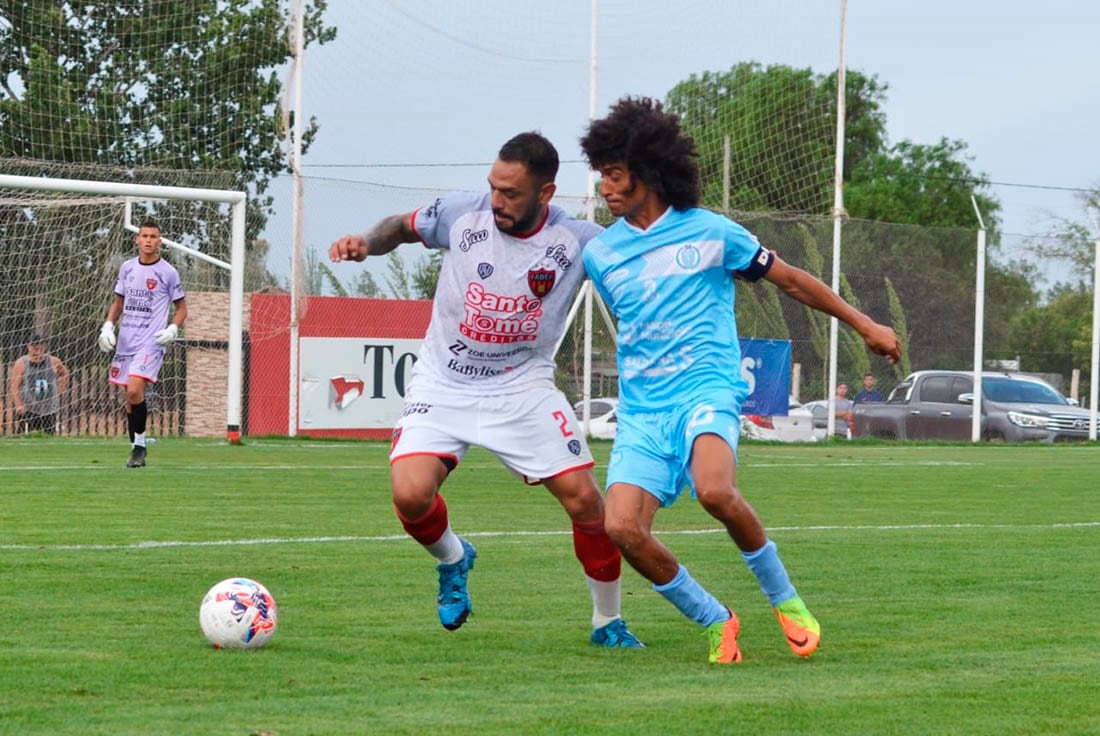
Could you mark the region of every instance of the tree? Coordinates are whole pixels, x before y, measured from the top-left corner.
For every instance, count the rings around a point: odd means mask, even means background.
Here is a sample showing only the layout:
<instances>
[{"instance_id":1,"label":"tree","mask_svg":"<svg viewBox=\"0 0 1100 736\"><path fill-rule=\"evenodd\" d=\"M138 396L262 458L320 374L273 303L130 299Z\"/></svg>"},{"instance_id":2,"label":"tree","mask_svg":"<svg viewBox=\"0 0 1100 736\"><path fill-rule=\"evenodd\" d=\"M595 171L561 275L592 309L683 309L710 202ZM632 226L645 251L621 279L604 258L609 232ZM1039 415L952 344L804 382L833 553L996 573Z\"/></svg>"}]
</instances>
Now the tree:
<instances>
[{"instance_id":1,"label":"tree","mask_svg":"<svg viewBox=\"0 0 1100 736\"><path fill-rule=\"evenodd\" d=\"M412 276L412 285L415 298L429 300L434 297L438 282L442 261L443 251L439 249L430 249L426 258L417 259Z\"/></svg>"},{"instance_id":2,"label":"tree","mask_svg":"<svg viewBox=\"0 0 1100 736\"><path fill-rule=\"evenodd\" d=\"M726 72L704 72L676 85L665 98L668 109L680 115L686 132L693 136L698 146L705 204L715 208L722 206L724 141L730 139L730 209L747 212L775 211L825 214L832 210L836 105L836 77L781 65L763 67L757 62L743 62ZM885 136L885 116L881 108L887 86L854 70L847 75L846 171L850 171L868 156L881 149Z\"/></svg>"},{"instance_id":3,"label":"tree","mask_svg":"<svg viewBox=\"0 0 1100 736\"><path fill-rule=\"evenodd\" d=\"M975 197L989 230L996 230L1000 205L994 197L980 193L990 185L986 175L973 173L966 161L967 145L962 141L943 138L935 145L920 145L906 140L887 150L872 151L854 166L844 191L844 206L852 218L935 227L976 229L977 223L971 197Z\"/></svg>"},{"instance_id":4,"label":"tree","mask_svg":"<svg viewBox=\"0 0 1100 736\"><path fill-rule=\"evenodd\" d=\"M1062 219L1049 234L1049 238L1035 244L1040 255L1044 257L1062 260L1071 263L1079 273L1090 273L1093 267L1095 255L1095 242L1100 233L1093 233L1085 223L1066 219ZM1077 195L1083 210L1093 216L1100 212L1100 187ZM1100 222L1093 226L1100 227Z\"/></svg>"},{"instance_id":5,"label":"tree","mask_svg":"<svg viewBox=\"0 0 1100 736\"><path fill-rule=\"evenodd\" d=\"M412 299L413 297L409 274L402 259L397 250L392 250L387 257L387 270L386 283L395 299Z\"/></svg>"},{"instance_id":6,"label":"tree","mask_svg":"<svg viewBox=\"0 0 1100 736\"><path fill-rule=\"evenodd\" d=\"M352 285L351 293L358 297L377 298L384 298L383 293L370 272L365 269L362 269Z\"/></svg>"},{"instance_id":7,"label":"tree","mask_svg":"<svg viewBox=\"0 0 1100 736\"><path fill-rule=\"evenodd\" d=\"M16 0L0 12L0 158L18 158L27 169L31 160L61 166L85 178L127 179L144 184L185 185L249 191L246 241L251 243L265 225L274 200L266 193L271 178L287 168L280 100L282 85L274 71L293 57L279 0L132 0L94 5L67 0L50 3ZM157 206L157 217L179 219L172 237L221 258L228 255L228 223L216 204L173 203ZM314 0L305 15L305 43L326 43L336 34L320 22L328 0ZM319 128L315 118L303 126L302 150L307 151Z\"/></svg>"},{"instance_id":8,"label":"tree","mask_svg":"<svg viewBox=\"0 0 1100 736\"><path fill-rule=\"evenodd\" d=\"M1089 372L1092 337L1092 315L1093 297L1090 289L1081 283L1073 286L1062 285L1055 288L1047 304L1030 308L1015 320L1009 346L1014 353L1020 355L1023 367L1027 371L1057 373L1067 377L1074 369L1082 369L1085 375Z\"/></svg>"},{"instance_id":9,"label":"tree","mask_svg":"<svg viewBox=\"0 0 1100 736\"><path fill-rule=\"evenodd\" d=\"M999 203L988 191L989 179L972 171L965 142L943 138L930 146L907 141L889 147L887 143L883 107L887 86L875 77L850 70L847 76L845 134L844 203L851 220L842 228L840 293L880 322L905 322L917 367L961 367L969 361L974 331L974 295L977 224L971 197L976 199L991 230L990 249L996 251ZM764 243L780 252L784 259L821 277L831 269L829 233L820 226L833 204L837 75L817 75L812 70L745 62L726 72L695 75L675 86L667 96L667 108L678 113L698 147L705 207L721 208L725 183L725 141L729 142L729 208ZM755 286L751 291L739 289L738 319L751 329L793 335L794 360L803 364L807 390L814 391L827 363L829 320L811 311L777 310L755 295L769 293ZM1035 301L1027 277L1012 266L989 265L986 282L987 303L996 314L987 318L987 334L1000 346L1013 317ZM870 358L856 337L842 327L838 371L861 374ZM808 216L792 229L789 212ZM785 329L774 325L775 318L786 323ZM907 314L896 313L904 303Z\"/></svg>"},{"instance_id":10,"label":"tree","mask_svg":"<svg viewBox=\"0 0 1100 736\"><path fill-rule=\"evenodd\" d=\"M180 184L164 171L220 172L222 176L206 177L210 185L251 191L248 241L262 229L273 201L265 193L272 177L287 167L278 104L283 87L273 71L292 57L279 0L137 0L92 4L69 0L47 3L31 0L11 0L0 13L0 156L56 163L109 167L113 178L122 174L144 183ZM320 23L327 0L313 0L305 16L305 44L334 39L336 32ZM317 131L315 118L304 125L302 149L307 150Z\"/></svg>"},{"instance_id":11,"label":"tree","mask_svg":"<svg viewBox=\"0 0 1100 736\"><path fill-rule=\"evenodd\" d=\"M0 154L6 173L57 176L239 190L249 192L245 245L252 250L274 202L266 190L272 177L286 169L285 130L279 105L282 87L275 71L293 56L279 0L122 0L110 3L8 0L0 10ZM0 312L0 335L20 327L10 321L31 308L17 299L24 293L27 269L42 268L32 244L53 243L51 268L66 275L64 287L51 292L60 330L88 331L81 323L99 319L99 308L87 309L87 293L106 295L118 266L107 255L133 239L116 217L109 226L90 232L78 210L0 207L0 293L15 296ZM231 225L224 206L200 202L161 202L149 206L171 239L228 261ZM305 43L325 43L336 35L320 22L327 0L313 0L305 14ZM302 150L307 150L319 128L313 118L303 125ZM176 258L181 273L210 267L186 258ZM250 283L264 285L274 279L252 273L256 260L249 259ZM214 269L211 284L227 288L229 275Z\"/></svg>"}]
</instances>

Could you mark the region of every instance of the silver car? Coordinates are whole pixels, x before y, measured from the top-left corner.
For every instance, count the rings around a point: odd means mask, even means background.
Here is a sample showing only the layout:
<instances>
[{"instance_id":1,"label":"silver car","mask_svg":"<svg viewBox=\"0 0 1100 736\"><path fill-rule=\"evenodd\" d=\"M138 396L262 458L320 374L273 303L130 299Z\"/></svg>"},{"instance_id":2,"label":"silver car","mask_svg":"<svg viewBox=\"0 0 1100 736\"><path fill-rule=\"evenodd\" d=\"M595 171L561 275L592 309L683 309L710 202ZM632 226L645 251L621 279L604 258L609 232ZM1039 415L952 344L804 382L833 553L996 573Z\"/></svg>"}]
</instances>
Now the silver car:
<instances>
[{"instance_id":1,"label":"silver car","mask_svg":"<svg viewBox=\"0 0 1100 736\"><path fill-rule=\"evenodd\" d=\"M1053 442L1070 440L1079 441L1088 439L1090 412L1070 402L1050 385L1036 378L1017 374L990 376L982 374L983 416L981 435L985 440L1019 442L1030 441ZM974 404L974 393L964 392L957 397L960 402Z\"/></svg>"},{"instance_id":2,"label":"silver car","mask_svg":"<svg viewBox=\"0 0 1100 736\"><path fill-rule=\"evenodd\" d=\"M975 400L973 374L965 371L922 370L910 375L895 387L884 402L856 404L854 408L855 436L909 440L969 440L972 432L973 405ZM985 440L1010 442L1087 440L1089 432L1089 412L1068 400L1047 383L1036 377L1017 373L983 372L980 435Z\"/></svg>"}]
</instances>

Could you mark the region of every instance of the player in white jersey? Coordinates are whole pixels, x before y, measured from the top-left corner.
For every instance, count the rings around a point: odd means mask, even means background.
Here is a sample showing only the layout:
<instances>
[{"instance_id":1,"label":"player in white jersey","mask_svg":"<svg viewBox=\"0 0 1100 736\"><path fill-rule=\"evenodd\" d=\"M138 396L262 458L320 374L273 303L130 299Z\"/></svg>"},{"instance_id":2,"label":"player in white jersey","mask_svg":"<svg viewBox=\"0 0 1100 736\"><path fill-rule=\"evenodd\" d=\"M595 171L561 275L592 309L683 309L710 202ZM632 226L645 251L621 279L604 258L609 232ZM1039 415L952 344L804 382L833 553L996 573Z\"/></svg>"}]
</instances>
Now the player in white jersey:
<instances>
[{"instance_id":1,"label":"player in white jersey","mask_svg":"<svg viewBox=\"0 0 1100 736\"><path fill-rule=\"evenodd\" d=\"M388 253L401 243L418 242L444 251L430 324L406 394L403 414L395 429L391 455L391 491L397 515L405 530L438 560L439 588L437 601L440 623L450 631L462 626L471 611L466 579L477 554L473 544L453 532L440 487L472 444L487 449L529 484L541 483L556 497L571 518L575 553L583 568L593 603L591 643L614 648L642 647L621 618L621 555L605 532L603 500L591 470L594 463L573 410L554 382L554 355L574 293L584 276L581 249L602 228L573 218L552 204L559 156L551 143L538 133L521 133L503 145L488 177L490 192L484 195L454 194L438 199L428 207L383 219L365 234L344 236L329 248L332 261L357 260Z\"/></svg>"},{"instance_id":2,"label":"player in white jersey","mask_svg":"<svg viewBox=\"0 0 1100 736\"><path fill-rule=\"evenodd\" d=\"M724 525L774 609L793 652L809 657L820 643L820 626L799 596L761 522L736 485L736 463L740 407L749 390L738 369L740 360L734 311L734 277L769 280L798 301L832 315L856 329L872 350L895 363L901 356L895 331L855 310L815 277L782 261L739 224L699 207L700 183L695 143L681 131L678 118L649 98L624 98L614 105L607 117L592 122L580 145L591 166L601 174L600 192L617 221L587 246L582 257L595 286L618 319L619 421L608 472L606 528L630 564L682 613L707 629L711 662L726 664L741 661L738 617L698 583L651 531L657 509L672 504L687 485L706 511Z\"/></svg>"},{"instance_id":3,"label":"player in white jersey","mask_svg":"<svg viewBox=\"0 0 1100 736\"><path fill-rule=\"evenodd\" d=\"M161 234L159 225L149 218L141 223L135 239L139 254L121 264L112 302L97 339L101 351L115 353L110 366L109 382L125 388L127 421L132 450L126 467L145 467L147 453L145 433L148 412L145 397L146 385L157 381L167 346L177 338L179 330L187 316L187 306L179 274L173 266L160 257ZM115 323L121 315L122 319L116 340ZM171 305L176 307L172 319L168 320Z\"/></svg>"}]
</instances>

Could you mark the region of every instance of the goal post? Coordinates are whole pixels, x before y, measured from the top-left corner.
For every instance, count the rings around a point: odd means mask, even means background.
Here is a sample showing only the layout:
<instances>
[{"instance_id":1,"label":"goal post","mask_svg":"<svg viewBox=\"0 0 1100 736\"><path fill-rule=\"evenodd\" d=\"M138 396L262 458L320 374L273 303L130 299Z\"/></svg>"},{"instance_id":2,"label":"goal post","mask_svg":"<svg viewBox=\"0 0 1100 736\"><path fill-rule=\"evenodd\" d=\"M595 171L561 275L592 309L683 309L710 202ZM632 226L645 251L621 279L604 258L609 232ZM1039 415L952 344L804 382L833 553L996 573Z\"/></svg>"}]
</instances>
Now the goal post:
<instances>
[{"instance_id":1,"label":"goal post","mask_svg":"<svg viewBox=\"0 0 1100 736\"><path fill-rule=\"evenodd\" d=\"M132 201L162 201L166 200L197 201L230 206L230 259L228 263L190 247L167 239L163 239L164 245L229 271L229 304L227 348L228 354L226 418L226 438L231 443L239 442L242 423L243 347L243 303L247 196L245 192L238 191L86 180L0 174L0 189L43 192L59 195L73 194L103 197L125 197L123 228L129 231L137 230L132 218Z\"/></svg>"}]
</instances>

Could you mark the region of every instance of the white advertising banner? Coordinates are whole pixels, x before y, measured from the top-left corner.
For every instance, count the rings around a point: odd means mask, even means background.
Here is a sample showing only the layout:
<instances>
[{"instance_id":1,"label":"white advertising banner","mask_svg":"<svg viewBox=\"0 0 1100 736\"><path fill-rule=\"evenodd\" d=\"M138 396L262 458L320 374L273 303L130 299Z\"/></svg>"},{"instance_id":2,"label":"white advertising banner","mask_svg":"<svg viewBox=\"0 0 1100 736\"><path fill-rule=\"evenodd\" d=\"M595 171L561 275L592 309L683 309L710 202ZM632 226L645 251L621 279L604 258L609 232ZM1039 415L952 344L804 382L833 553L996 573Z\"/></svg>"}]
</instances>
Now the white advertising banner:
<instances>
[{"instance_id":1,"label":"white advertising banner","mask_svg":"<svg viewBox=\"0 0 1100 736\"><path fill-rule=\"evenodd\" d=\"M417 354L423 341L418 339L301 337L299 343L299 365L300 377L298 430L338 429L391 429L403 410L405 388L410 380Z\"/></svg>"}]
</instances>

